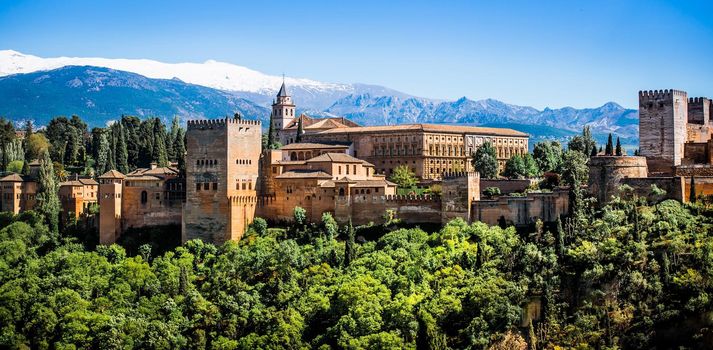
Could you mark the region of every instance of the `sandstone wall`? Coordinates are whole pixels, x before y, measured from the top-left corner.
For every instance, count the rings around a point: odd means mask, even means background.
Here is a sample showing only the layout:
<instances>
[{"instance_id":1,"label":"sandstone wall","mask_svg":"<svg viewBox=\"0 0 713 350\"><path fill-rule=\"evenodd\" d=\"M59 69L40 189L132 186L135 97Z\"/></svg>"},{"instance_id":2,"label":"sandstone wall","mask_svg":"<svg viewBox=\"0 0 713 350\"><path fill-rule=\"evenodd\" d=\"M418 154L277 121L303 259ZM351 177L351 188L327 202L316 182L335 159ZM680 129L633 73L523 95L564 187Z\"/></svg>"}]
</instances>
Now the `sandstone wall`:
<instances>
[{"instance_id":1,"label":"sandstone wall","mask_svg":"<svg viewBox=\"0 0 713 350\"><path fill-rule=\"evenodd\" d=\"M639 178L647 176L647 167L646 158L635 156L596 156L590 158L589 165L589 190L597 199L598 203L602 204L608 202L614 196L618 195L622 180L626 178Z\"/></svg>"},{"instance_id":2,"label":"sandstone wall","mask_svg":"<svg viewBox=\"0 0 713 350\"><path fill-rule=\"evenodd\" d=\"M473 212L472 217L473 221L478 221L483 222L489 225L494 225L498 224L502 217L507 224L511 224L517 226L529 225L534 223L539 219L545 222L553 222L561 215L569 213L569 196L567 190L557 190L553 192L530 193L525 197L503 196L490 200L482 200L473 202Z\"/></svg>"},{"instance_id":3,"label":"sandstone wall","mask_svg":"<svg viewBox=\"0 0 713 350\"><path fill-rule=\"evenodd\" d=\"M481 193L488 187L495 187L499 188L502 194L517 193L523 193L534 181L527 179L481 179L479 185Z\"/></svg>"},{"instance_id":4,"label":"sandstone wall","mask_svg":"<svg viewBox=\"0 0 713 350\"><path fill-rule=\"evenodd\" d=\"M684 187L684 178L679 176L675 176L673 177L656 177L634 178L626 178L622 180L622 184L626 184L632 187L637 195L643 197L650 197L651 186L655 185L667 192L666 193L665 198L683 201Z\"/></svg>"},{"instance_id":5,"label":"sandstone wall","mask_svg":"<svg viewBox=\"0 0 713 350\"><path fill-rule=\"evenodd\" d=\"M649 172L671 174L673 166L679 165L683 154L683 145L686 140L686 124L688 120L688 100L686 92L675 90L661 90L657 91L639 91L639 119L640 155L647 157Z\"/></svg>"}]
</instances>

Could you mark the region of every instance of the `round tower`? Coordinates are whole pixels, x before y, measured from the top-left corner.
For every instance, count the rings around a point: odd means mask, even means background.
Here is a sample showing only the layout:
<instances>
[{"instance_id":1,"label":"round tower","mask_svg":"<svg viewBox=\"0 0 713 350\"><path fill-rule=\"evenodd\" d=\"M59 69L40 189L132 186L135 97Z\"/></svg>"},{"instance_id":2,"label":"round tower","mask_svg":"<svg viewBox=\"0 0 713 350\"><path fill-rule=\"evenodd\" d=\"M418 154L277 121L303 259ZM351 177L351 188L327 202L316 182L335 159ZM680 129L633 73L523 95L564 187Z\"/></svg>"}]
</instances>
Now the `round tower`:
<instances>
[{"instance_id":1,"label":"round tower","mask_svg":"<svg viewBox=\"0 0 713 350\"><path fill-rule=\"evenodd\" d=\"M612 196L619 194L619 188L624 178L642 178L647 177L647 161L646 157L636 156L596 156L590 158L589 165L589 190L597 199L600 204L603 204L610 200Z\"/></svg>"}]
</instances>

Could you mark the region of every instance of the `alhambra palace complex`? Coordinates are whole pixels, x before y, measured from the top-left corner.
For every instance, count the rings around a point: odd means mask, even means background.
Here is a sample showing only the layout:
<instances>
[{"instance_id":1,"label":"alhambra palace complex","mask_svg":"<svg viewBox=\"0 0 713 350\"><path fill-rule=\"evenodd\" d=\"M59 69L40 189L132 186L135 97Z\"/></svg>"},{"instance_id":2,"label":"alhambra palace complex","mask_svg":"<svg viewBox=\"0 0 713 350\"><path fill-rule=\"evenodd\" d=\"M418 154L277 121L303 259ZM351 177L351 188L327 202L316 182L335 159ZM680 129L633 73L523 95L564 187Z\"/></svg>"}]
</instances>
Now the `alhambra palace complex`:
<instances>
[{"instance_id":1,"label":"alhambra palace complex","mask_svg":"<svg viewBox=\"0 0 713 350\"><path fill-rule=\"evenodd\" d=\"M75 179L61 183L62 216L87 217L89 205L98 202L100 206L98 222L101 244L111 244L129 228L180 224L184 241L197 238L214 243L240 239L255 216L274 221L290 221L296 206L305 208L309 221L318 222L324 212L330 212L340 224L351 220L354 224L382 223L387 210L408 224L444 223L454 218L495 224L502 221L516 225L529 225L538 220L553 221L570 210L568 190L564 188L546 192L531 192L524 196L503 195L493 199L481 199L481 189L498 186L503 193L523 192L530 184L530 180L501 180L481 179L471 166L472 156L480 145L487 141L494 145L501 168L511 156L528 152L528 135L511 129L425 124L386 126L361 126L345 118L315 118L305 115L295 116L295 105L283 84L272 106L271 122L277 138L284 146L276 150L262 150L262 127L261 122L236 118L188 121L186 140L186 173L183 177L176 168L153 166L126 174L110 171L94 179ZM696 194L713 194L713 124L710 118L713 106L708 98L688 98L684 91L667 90L639 92L640 134L640 156L595 156L590 159L590 190L601 203L617 194L620 186L626 183L645 197L653 184L665 190L668 197L683 201L689 198L691 178L695 177ZM16 213L34 208L37 185L32 174L38 166L34 163L29 177L13 174L0 179L1 210ZM396 185L386 179L401 164L410 167L422 182L441 184L441 196L405 196L396 194Z\"/></svg>"}]
</instances>

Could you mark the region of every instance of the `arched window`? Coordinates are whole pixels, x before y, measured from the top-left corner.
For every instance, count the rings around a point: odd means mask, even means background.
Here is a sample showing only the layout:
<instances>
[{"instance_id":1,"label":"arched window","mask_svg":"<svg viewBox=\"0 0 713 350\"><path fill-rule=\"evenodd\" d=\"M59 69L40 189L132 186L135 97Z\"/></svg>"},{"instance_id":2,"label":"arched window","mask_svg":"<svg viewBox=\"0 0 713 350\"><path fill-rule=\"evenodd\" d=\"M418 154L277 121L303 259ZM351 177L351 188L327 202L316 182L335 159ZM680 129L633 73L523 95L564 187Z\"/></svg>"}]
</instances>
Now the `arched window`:
<instances>
[{"instance_id":1,"label":"arched window","mask_svg":"<svg viewBox=\"0 0 713 350\"><path fill-rule=\"evenodd\" d=\"M142 191L141 194L141 204L146 204L147 202L148 196L146 191Z\"/></svg>"},{"instance_id":2,"label":"arched window","mask_svg":"<svg viewBox=\"0 0 713 350\"><path fill-rule=\"evenodd\" d=\"M297 159L297 154L296 152L292 152L290 156L290 160L292 161L296 161Z\"/></svg>"}]
</instances>

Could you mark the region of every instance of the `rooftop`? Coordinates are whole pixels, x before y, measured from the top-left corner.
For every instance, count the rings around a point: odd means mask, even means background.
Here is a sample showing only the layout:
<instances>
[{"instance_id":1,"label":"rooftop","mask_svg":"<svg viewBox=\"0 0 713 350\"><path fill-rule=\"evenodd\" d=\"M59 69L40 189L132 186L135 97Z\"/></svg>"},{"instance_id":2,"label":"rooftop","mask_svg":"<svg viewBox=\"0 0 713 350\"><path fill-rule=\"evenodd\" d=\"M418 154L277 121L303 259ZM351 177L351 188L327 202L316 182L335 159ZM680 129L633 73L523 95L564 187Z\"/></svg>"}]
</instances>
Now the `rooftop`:
<instances>
[{"instance_id":1,"label":"rooftop","mask_svg":"<svg viewBox=\"0 0 713 350\"><path fill-rule=\"evenodd\" d=\"M345 128L338 128L321 131L316 134L362 133L389 132L417 131L426 132L455 133L461 133L494 136L528 137L528 134L508 128L496 128L454 125L438 124L402 124L398 125L374 126L364 126Z\"/></svg>"},{"instance_id":2,"label":"rooftop","mask_svg":"<svg viewBox=\"0 0 713 350\"><path fill-rule=\"evenodd\" d=\"M282 150L294 150L315 149L348 149L350 145L339 144L335 144L313 143L309 143L292 143L284 146L279 149Z\"/></svg>"},{"instance_id":3,"label":"rooftop","mask_svg":"<svg viewBox=\"0 0 713 350\"><path fill-rule=\"evenodd\" d=\"M274 178L280 179L293 178L326 178L331 179L332 176L322 171L316 170L294 170L290 171L280 174Z\"/></svg>"},{"instance_id":4,"label":"rooftop","mask_svg":"<svg viewBox=\"0 0 713 350\"><path fill-rule=\"evenodd\" d=\"M358 163L363 164L366 166L373 166L373 164L344 153L325 153L318 156L307 160L308 163L317 162L330 162L351 163Z\"/></svg>"}]
</instances>

